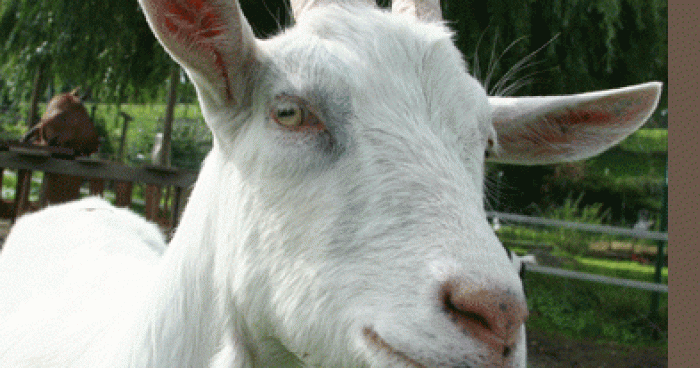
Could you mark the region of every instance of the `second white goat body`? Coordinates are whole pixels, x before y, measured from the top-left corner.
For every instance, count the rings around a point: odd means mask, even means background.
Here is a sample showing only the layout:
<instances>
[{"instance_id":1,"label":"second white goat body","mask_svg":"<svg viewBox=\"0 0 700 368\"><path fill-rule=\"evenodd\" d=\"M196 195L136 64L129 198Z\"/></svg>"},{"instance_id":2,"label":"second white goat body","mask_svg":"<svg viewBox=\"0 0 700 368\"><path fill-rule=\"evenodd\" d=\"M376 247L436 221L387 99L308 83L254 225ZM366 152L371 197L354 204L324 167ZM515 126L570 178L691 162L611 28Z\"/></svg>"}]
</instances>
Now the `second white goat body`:
<instances>
[{"instance_id":1,"label":"second white goat body","mask_svg":"<svg viewBox=\"0 0 700 368\"><path fill-rule=\"evenodd\" d=\"M0 257L0 282L2 292L0 298L0 366L88 366L100 361L94 355L74 354L100 342L116 330L127 327L136 309L141 309L152 279L166 247L164 237L159 228L128 210L116 208L102 199L93 197L45 209L18 219L6 241ZM34 357L29 356L27 348L33 350ZM7 358L12 356L20 362Z\"/></svg>"}]
</instances>

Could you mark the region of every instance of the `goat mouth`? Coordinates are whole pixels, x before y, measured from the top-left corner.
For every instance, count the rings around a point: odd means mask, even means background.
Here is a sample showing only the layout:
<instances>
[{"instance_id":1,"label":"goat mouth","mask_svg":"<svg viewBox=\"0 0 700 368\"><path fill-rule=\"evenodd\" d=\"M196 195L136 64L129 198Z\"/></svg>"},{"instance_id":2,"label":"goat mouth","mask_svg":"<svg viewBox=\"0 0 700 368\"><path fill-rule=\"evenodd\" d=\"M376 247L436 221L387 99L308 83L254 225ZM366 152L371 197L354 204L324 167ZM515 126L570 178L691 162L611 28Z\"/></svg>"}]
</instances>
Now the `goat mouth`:
<instances>
[{"instance_id":1,"label":"goat mouth","mask_svg":"<svg viewBox=\"0 0 700 368\"><path fill-rule=\"evenodd\" d=\"M382 338L372 327L368 326L363 329L363 334L370 345L403 363L408 367L423 368L427 367L411 358L405 353L397 350Z\"/></svg>"}]
</instances>

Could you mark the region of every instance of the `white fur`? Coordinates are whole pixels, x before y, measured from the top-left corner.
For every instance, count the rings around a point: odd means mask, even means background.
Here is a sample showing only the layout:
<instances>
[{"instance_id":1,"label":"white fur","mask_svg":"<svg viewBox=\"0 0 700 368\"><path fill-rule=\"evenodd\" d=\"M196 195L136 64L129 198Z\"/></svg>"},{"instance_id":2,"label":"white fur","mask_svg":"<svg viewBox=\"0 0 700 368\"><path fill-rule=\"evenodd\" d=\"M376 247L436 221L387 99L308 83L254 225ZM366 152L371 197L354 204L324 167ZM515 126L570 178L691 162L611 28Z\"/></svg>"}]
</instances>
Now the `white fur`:
<instances>
[{"instance_id":1,"label":"white fur","mask_svg":"<svg viewBox=\"0 0 700 368\"><path fill-rule=\"evenodd\" d=\"M127 246L120 258L98 246L98 255L87 246L92 241L78 241L69 262L56 262L56 268L70 264L75 275L65 287L88 284L87 288L45 298L0 320L0 367L254 367L525 366L525 328L520 326L513 353L498 358L486 345L447 319L438 289L448 281L459 280L459 292L503 290L524 301L521 281L486 219L483 204L484 151L495 134L489 101L481 85L466 73L466 68L445 27L363 6L320 6L306 11L295 27L268 41L255 40L236 5L208 0L202 14L225 14L224 32L208 38L189 29L189 22L171 17L165 0L141 2L159 39L186 69L197 88L205 118L215 137L213 149L206 159L177 231L161 261L152 243L130 233L147 224L117 220L94 233ZM77 216L68 204L22 218L8 240L7 251L27 256L26 247L52 247L52 234L73 245L77 230L54 228L51 218L75 218L76 226L93 220ZM328 129L322 133L296 132L278 127L269 114L282 96L292 96L308 105ZM45 257L35 263L40 286L52 284L52 269L42 273L55 259ZM16 257L0 257L0 274L12 275ZM386 344L373 344L364 331L370 327ZM165 26L168 19L177 21L177 32Z\"/></svg>"}]
</instances>

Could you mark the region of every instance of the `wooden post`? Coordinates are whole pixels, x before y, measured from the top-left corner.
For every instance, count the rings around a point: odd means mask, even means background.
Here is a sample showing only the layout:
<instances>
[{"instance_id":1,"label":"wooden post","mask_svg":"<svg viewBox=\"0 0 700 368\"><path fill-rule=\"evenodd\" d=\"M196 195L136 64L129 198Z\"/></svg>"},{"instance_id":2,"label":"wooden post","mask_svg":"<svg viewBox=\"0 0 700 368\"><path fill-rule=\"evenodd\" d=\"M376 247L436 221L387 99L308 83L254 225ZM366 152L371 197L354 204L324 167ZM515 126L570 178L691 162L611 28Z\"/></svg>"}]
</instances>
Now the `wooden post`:
<instances>
[{"instance_id":1,"label":"wooden post","mask_svg":"<svg viewBox=\"0 0 700 368\"><path fill-rule=\"evenodd\" d=\"M114 184L114 189L116 194L115 205L119 207L130 207L132 199L133 183L129 182L115 181Z\"/></svg>"},{"instance_id":2,"label":"wooden post","mask_svg":"<svg viewBox=\"0 0 700 368\"><path fill-rule=\"evenodd\" d=\"M59 174L44 172L44 189L40 203L40 207L44 207L48 205L68 202L79 198L80 187L84 178L71 175Z\"/></svg>"},{"instance_id":3,"label":"wooden post","mask_svg":"<svg viewBox=\"0 0 700 368\"><path fill-rule=\"evenodd\" d=\"M0 218L11 219L13 218L13 207L12 203L8 203L3 197L1 192L0 195ZM2 189L2 185L4 177L5 168L0 168L0 190ZM2 247L0 244L0 249Z\"/></svg>"},{"instance_id":4,"label":"wooden post","mask_svg":"<svg viewBox=\"0 0 700 368\"><path fill-rule=\"evenodd\" d=\"M90 194L92 195L96 195L103 196L104 191L105 187L105 181L104 179L96 178L93 178L89 179L89 186Z\"/></svg>"},{"instance_id":5,"label":"wooden post","mask_svg":"<svg viewBox=\"0 0 700 368\"><path fill-rule=\"evenodd\" d=\"M15 199L12 223L20 216L25 213L28 209L29 205L29 191L30 193L32 170L19 169L17 173L17 179L15 191Z\"/></svg>"},{"instance_id":6,"label":"wooden post","mask_svg":"<svg viewBox=\"0 0 700 368\"><path fill-rule=\"evenodd\" d=\"M134 118L129 115L123 112L118 113L124 118L124 122L122 128L122 132L119 149L117 161L119 162L123 162L125 151L126 142L126 138L129 122Z\"/></svg>"},{"instance_id":7,"label":"wooden post","mask_svg":"<svg viewBox=\"0 0 700 368\"><path fill-rule=\"evenodd\" d=\"M152 184L147 184L145 190L144 197L145 195L145 217L152 221L157 221L159 213L161 196L161 189L159 186Z\"/></svg>"},{"instance_id":8,"label":"wooden post","mask_svg":"<svg viewBox=\"0 0 700 368\"><path fill-rule=\"evenodd\" d=\"M180 73L180 67L174 63L171 67L169 95L164 118L163 132L160 145L156 144L152 156L152 164L158 166L169 167L171 154L171 140L174 110L177 100L177 87L179 83ZM167 226L171 219L166 216L161 216L161 208L160 203L163 196L163 187L150 184L146 186L145 194L146 202L145 214L148 219ZM166 212L167 208L167 203L170 191L166 191L166 195L164 199L166 205L162 212ZM159 150L159 152L154 151Z\"/></svg>"}]
</instances>

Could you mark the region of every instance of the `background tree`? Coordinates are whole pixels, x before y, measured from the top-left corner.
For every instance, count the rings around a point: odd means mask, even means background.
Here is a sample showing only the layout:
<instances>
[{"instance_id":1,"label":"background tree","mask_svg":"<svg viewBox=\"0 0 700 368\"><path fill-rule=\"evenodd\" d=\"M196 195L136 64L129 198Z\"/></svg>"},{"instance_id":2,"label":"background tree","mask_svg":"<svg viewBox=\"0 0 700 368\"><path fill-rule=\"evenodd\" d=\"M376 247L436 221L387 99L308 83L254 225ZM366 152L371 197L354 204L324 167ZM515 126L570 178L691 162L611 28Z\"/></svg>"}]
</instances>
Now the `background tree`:
<instances>
[{"instance_id":1,"label":"background tree","mask_svg":"<svg viewBox=\"0 0 700 368\"><path fill-rule=\"evenodd\" d=\"M509 90L507 86L525 77L531 81L520 89L519 94L532 95L574 93L597 89L613 88L653 80L667 81L667 2L662 0L572 0L547 2L531 0L522 1L489 0L485 1L445 1L443 5L445 17L457 34L457 44L474 66L480 66L481 79L486 79L491 74L489 87ZM508 70L529 55L533 55L514 77ZM497 81L505 75L511 82L498 85ZM666 91L660 104L666 108Z\"/></svg>"},{"instance_id":2,"label":"background tree","mask_svg":"<svg viewBox=\"0 0 700 368\"><path fill-rule=\"evenodd\" d=\"M549 94L572 93L595 89L610 88L652 80L667 81L667 2L663 0L570 0L551 2L531 0L443 0L443 11L448 24L456 33L456 43L470 63L474 73L494 92L522 94ZM170 61L149 30L136 2L132 0L59 0L45 1L23 0L4 0L0 6L0 42L4 42L0 63L8 88L18 88L26 93L39 65L49 65L52 76L68 83L91 85L96 93L111 98L123 94L131 98L153 98L156 92L165 93L164 81L168 78ZM242 7L259 37L269 36L291 22L286 0L241 0ZM517 74L510 68L524 60ZM379 0L380 5L387 6L390 0ZM661 107L667 106L663 95Z\"/></svg>"},{"instance_id":3,"label":"background tree","mask_svg":"<svg viewBox=\"0 0 700 368\"><path fill-rule=\"evenodd\" d=\"M163 88L162 83L169 74L170 60L158 44L146 24L136 1L110 0L105 1L89 0L60 0L44 1L22 0L6 0L0 6L0 35L3 51L0 55L0 69L12 96L22 99L26 95L31 81L36 79L37 75L46 77L49 82L67 85L81 85L85 88L90 87L93 93L105 99L115 99L119 96L135 97L144 94L147 98Z\"/></svg>"}]
</instances>

